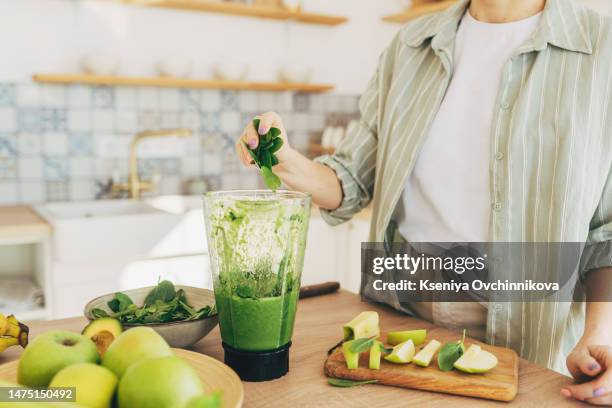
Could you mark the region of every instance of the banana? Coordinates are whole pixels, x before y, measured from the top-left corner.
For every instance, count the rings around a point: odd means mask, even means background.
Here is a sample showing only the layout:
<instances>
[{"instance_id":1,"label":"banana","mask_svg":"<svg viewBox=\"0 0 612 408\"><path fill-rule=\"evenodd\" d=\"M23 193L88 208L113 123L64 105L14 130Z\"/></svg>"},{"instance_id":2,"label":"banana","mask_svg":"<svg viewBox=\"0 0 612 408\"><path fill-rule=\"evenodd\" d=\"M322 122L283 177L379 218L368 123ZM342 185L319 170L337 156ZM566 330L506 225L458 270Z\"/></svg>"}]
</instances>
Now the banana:
<instances>
[{"instance_id":1,"label":"banana","mask_svg":"<svg viewBox=\"0 0 612 408\"><path fill-rule=\"evenodd\" d=\"M0 336L0 352L2 352L8 348L9 347L14 346L20 344L18 338L6 336L2 336L1 338Z\"/></svg>"},{"instance_id":2,"label":"banana","mask_svg":"<svg viewBox=\"0 0 612 408\"><path fill-rule=\"evenodd\" d=\"M24 324L19 322L14 315L10 315L6 317L7 323L3 333L0 336L9 337L14 338L18 340L17 344L18 344L25 348L28 343L29 328Z\"/></svg>"},{"instance_id":3,"label":"banana","mask_svg":"<svg viewBox=\"0 0 612 408\"><path fill-rule=\"evenodd\" d=\"M8 328L8 320L6 316L4 314L0 313L0 336L3 336L6 331Z\"/></svg>"}]
</instances>

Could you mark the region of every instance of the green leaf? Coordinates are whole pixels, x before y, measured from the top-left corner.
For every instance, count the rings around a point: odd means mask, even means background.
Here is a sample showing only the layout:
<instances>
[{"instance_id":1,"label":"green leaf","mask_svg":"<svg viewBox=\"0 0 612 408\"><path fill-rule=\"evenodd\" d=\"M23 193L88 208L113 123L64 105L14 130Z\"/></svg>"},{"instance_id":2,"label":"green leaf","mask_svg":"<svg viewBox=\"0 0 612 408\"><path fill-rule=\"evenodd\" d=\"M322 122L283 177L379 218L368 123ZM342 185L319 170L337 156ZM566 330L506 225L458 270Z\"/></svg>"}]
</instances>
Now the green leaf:
<instances>
[{"instance_id":1,"label":"green leaf","mask_svg":"<svg viewBox=\"0 0 612 408\"><path fill-rule=\"evenodd\" d=\"M272 165L272 160L271 153L267 150L263 150L262 155L262 168L266 167L270 169L271 169Z\"/></svg>"},{"instance_id":2,"label":"green leaf","mask_svg":"<svg viewBox=\"0 0 612 408\"><path fill-rule=\"evenodd\" d=\"M462 340L455 342L448 342L443 346L438 354L438 366L441 371L450 371L454 368L454 363L462 356L465 350L463 341Z\"/></svg>"},{"instance_id":3,"label":"green leaf","mask_svg":"<svg viewBox=\"0 0 612 408\"><path fill-rule=\"evenodd\" d=\"M273 153L272 158L272 166L276 166L279 162L278 158Z\"/></svg>"},{"instance_id":4,"label":"green leaf","mask_svg":"<svg viewBox=\"0 0 612 408\"><path fill-rule=\"evenodd\" d=\"M360 353L370 349L372 346L376 338L376 336L372 336L374 337L366 338L360 338L352 341L350 349L351 352L356 353Z\"/></svg>"},{"instance_id":5,"label":"green leaf","mask_svg":"<svg viewBox=\"0 0 612 408\"><path fill-rule=\"evenodd\" d=\"M274 174L270 168L266 167L262 167L261 169L261 173L263 177L264 181L264 182L268 188L274 191L281 187L281 181L279 177L275 174Z\"/></svg>"},{"instance_id":6,"label":"green leaf","mask_svg":"<svg viewBox=\"0 0 612 408\"><path fill-rule=\"evenodd\" d=\"M145 298L144 306L148 306L155 303L158 299L164 302L168 302L175 298L176 293L174 286L171 281L165 280L157 285Z\"/></svg>"},{"instance_id":7,"label":"green leaf","mask_svg":"<svg viewBox=\"0 0 612 408\"><path fill-rule=\"evenodd\" d=\"M268 134L272 137L270 138L274 139L277 138L281 135L281 131L279 128L273 127L269 130Z\"/></svg>"},{"instance_id":8,"label":"green leaf","mask_svg":"<svg viewBox=\"0 0 612 408\"><path fill-rule=\"evenodd\" d=\"M114 298L107 303L108 306L113 312L118 313L123 312L133 303L130 297L120 292L114 293Z\"/></svg>"},{"instance_id":9,"label":"green leaf","mask_svg":"<svg viewBox=\"0 0 612 408\"><path fill-rule=\"evenodd\" d=\"M369 384L377 383L379 381L375 379L373 380L358 381L346 379L334 378L328 378L328 384L338 387L344 387L344 388L364 385Z\"/></svg>"},{"instance_id":10,"label":"green leaf","mask_svg":"<svg viewBox=\"0 0 612 408\"><path fill-rule=\"evenodd\" d=\"M278 151L282 147L284 143L283 139L279 138L277 138L273 140L271 145L270 148L269 147L271 153L274 153Z\"/></svg>"},{"instance_id":11,"label":"green leaf","mask_svg":"<svg viewBox=\"0 0 612 408\"><path fill-rule=\"evenodd\" d=\"M379 346L380 346L380 349L383 354L390 354L393 350L393 348L388 348L384 346L385 345L381 343Z\"/></svg>"},{"instance_id":12,"label":"green leaf","mask_svg":"<svg viewBox=\"0 0 612 408\"><path fill-rule=\"evenodd\" d=\"M103 318L109 317L108 313L102 309L98 308L95 308L91 310L91 314L94 319Z\"/></svg>"},{"instance_id":13,"label":"green leaf","mask_svg":"<svg viewBox=\"0 0 612 408\"><path fill-rule=\"evenodd\" d=\"M254 119L253 120L253 125L256 131L258 131L260 122L260 119L256 118Z\"/></svg>"}]
</instances>

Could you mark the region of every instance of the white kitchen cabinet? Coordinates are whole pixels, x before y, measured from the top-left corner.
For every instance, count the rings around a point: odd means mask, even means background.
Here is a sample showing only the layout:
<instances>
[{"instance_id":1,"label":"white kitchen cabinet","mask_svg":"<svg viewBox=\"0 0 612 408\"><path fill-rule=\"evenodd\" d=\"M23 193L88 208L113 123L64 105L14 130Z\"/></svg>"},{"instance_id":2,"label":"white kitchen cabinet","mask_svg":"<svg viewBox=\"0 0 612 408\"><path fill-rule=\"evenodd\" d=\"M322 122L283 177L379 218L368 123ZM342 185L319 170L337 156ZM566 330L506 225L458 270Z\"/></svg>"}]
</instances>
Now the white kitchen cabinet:
<instances>
[{"instance_id":1,"label":"white kitchen cabinet","mask_svg":"<svg viewBox=\"0 0 612 408\"><path fill-rule=\"evenodd\" d=\"M360 267L361 257L361 243L367 240L370 222L366 215L360 215L348 222L334 227L329 226L314 210L309 229L302 284L305 285L327 281L339 281L342 288L357 293L360 287L361 271Z\"/></svg>"}]
</instances>

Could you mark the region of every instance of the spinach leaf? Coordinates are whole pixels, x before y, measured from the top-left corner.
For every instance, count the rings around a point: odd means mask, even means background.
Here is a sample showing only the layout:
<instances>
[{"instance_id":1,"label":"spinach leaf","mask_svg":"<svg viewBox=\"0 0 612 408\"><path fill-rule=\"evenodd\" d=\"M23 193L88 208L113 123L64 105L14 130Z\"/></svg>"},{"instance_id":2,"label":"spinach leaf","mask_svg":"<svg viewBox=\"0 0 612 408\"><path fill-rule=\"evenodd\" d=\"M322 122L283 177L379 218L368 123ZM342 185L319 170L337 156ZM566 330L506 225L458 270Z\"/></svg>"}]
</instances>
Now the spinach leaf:
<instances>
[{"instance_id":1,"label":"spinach leaf","mask_svg":"<svg viewBox=\"0 0 612 408\"><path fill-rule=\"evenodd\" d=\"M374 337L367 338L363 338L357 339L352 341L350 348L350 351L354 353L360 353L370 349L372 346L376 338L376 336L372 336Z\"/></svg>"},{"instance_id":2,"label":"spinach leaf","mask_svg":"<svg viewBox=\"0 0 612 408\"><path fill-rule=\"evenodd\" d=\"M93 317L95 319L108 317L109 316L107 312L103 310L98 308L95 308L91 310L91 314Z\"/></svg>"},{"instance_id":3,"label":"spinach leaf","mask_svg":"<svg viewBox=\"0 0 612 408\"><path fill-rule=\"evenodd\" d=\"M280 137L281 133L280 129L272 127L265 135L260 135L260 140L257 148L251 149L245 144L246 148L254 162L259 168L266 186L273 190L277 190L281 185L280 178L272 171L272 167L278 164L279 161L275 153L283 146L283 139ZM260 119L253 119L253 125L257 131L259 129Z\"/></svg>"},{"instance_id":4,"label":"spinach leaf","mask_svg":"<svg viewBox=\"0 0 612 408\"><path fill-rule=\"evenodd\" d=\"M133 303L130 297L120 292L114 294L114 298L107 303L108 306L113 312L118 313L123 312Z\"/></svg>"},{"instance_id":5,"label":"spinach leaf","mask_svg":"<svg viewBox=\"0 0 612 408\"><path fill-rule=\"evenodd\" d=\"M450 371L454 368L454 364L463 354L465 350L464 342L466 333L466 330L464 330L462 339L456 342L449 342L444 345L440 350L438 354L438 366L441 371Z\"/></svg>"},{"instance_id":6,"label":"spinach leaf","mask_svg":"<svg viewBox=\"0 0 612 408\"><path fill-rule=\"evenodd\" d=\"M357 386L376 383L379 381L375 379L373 380L356 381L354 380L335 378L328 378L328 384L338 387L344 387L344 388Z\"/></svg>"},{"instance_id":7,"label":"spinach leaf","mask_svg":"<svg viewBox=\"0 0 612 408\"><path fill-rule=\"evenodd\" d=\"M172 300L176 295L174 285L169 280L164 280L159 283L147 296L143 305L148 306L155 303L157 300L161 300L163 302L168 302Z\"/></svg>"},{"instance_id":8,"label":"spinach leaf","mask_svg":"<svg viewBox=\"0 0 612 408\"><path fill-rule=\"evenodd\" d=\"M107 304L112 313L108 313L101 309L93 309L91 313L94 319L105 317L112 317L118 319L121 323L137 324L160 323L191 320L196 320L216 314L216 310L214 306L208 305L196 311L188 302L186 294L182 289L176 290L171 281L160 281L158 285L147 294L144 304L140 307L134 304L130 298L123 293L118 292L114 296Z\"/></svg>"}]
</instances>

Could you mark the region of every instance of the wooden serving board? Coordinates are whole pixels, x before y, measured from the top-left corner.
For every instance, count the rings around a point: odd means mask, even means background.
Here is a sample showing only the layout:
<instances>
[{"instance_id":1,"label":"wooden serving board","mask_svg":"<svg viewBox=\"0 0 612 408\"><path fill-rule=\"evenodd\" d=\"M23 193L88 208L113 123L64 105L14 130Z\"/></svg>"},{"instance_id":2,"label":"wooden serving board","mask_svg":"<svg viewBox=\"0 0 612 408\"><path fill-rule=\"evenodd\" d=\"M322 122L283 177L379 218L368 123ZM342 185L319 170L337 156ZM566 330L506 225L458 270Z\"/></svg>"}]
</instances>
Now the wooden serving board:
<instances>
[{"instance_id":1,"label":"wooden serving board","mask_svg":"<svg viewBox=\"0 0 612 408\"><path fill-rule=\"evenodd\" d=\"M204 386L205 392L210 392L220 390L222 391L222 408L241 408L244 398L244 390L242 382L233 370L221 362L211 357L195 352L187 350L174 348L173 350L174 354L190 363L197 372ZM12 383L17 384L17 374L18 360L0 365L0 380L6 381ZM11 405L3 405L0 401L0 408L4 407L8 407Z\"/></svg>"},{"instance_id":2,"label":"wooden serving board","mask_svg":"<svg viewBox=\"0 0 612 408\"><path fill-rule=\"evenodd\" d=\"M501 401L510 401L514 399L518 391L518 375L519 359L517 354L512 350L505 348L492 346L470 339L465 340L466 349L472 344L480 344L484 350L492 352L498 359L498 365L492 370L483 374L469 374L454 370L447 372L439 371L437 364L437 354L433 359L429 367L424 368L413 364L394 364L382 359L380 370L372 370L368 368L368 356L366 352L361 355L358 369L350 370L346 367L345 360L339 346L327 358L324 367L325 374L329 377L357 380L377 380L379 384L459 395ZM442 329L435 329L428 332L426 342L417 348L417 352L432 339L436 339L442 343L459 340L460 336L449 336L449 331ZM385 340L387 335L382 335L381 339Z\"/></svg>"}]
</instances>

